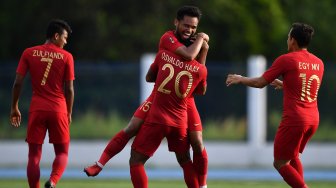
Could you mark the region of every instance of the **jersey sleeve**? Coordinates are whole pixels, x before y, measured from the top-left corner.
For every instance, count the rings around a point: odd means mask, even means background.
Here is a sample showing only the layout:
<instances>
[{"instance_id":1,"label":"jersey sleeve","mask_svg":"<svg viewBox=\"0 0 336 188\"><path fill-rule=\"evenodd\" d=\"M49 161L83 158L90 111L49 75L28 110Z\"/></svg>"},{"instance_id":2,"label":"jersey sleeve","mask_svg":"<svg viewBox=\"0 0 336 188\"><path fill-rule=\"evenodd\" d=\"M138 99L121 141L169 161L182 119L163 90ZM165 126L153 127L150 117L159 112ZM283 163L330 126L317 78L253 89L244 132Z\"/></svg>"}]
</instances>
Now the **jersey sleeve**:
<instances>
[{"instance_id":1,"label":"jersey sleeve","mask_svg":"<svg viewBox=\"0 0 336 188\"><path fill-rule=\"evenodd\" d=\"M200 79L201 79L199 83L196 87L193 93L196 94L198 94L203 95L204 89L205 88L207 87L207 70L205 66L201 69L200 75Z\"/></svg>"},{"instance_id":2,"label":"jersey sleeve","mask_svg":"<svg viewBox=\"0 0 336 188\"><path fill-rule=\"evenodd\" d=\"M28 63L27 58L28 60L29 51L27 48L22 54L17 68L16 73L21 74L19 75L25 76L28 70L28 65L29 67Z\"/></svg>"},{"instance_id":3,"label":"jersey sleeve","mask_svg":"<svg viewBox=\"0 0 336 188\"><path fill-rule=\"evenodd\" d=\"M286 59L285 56L280 56L275 60L271 66L262 76L269 84L271 82L283 74L286 70L285 70L286 68L285 63L282 62L286 61Z\"/></svg>"},{"instance_id":4,"label":"jersey sleeve","mask_svg":"<svg viewBox=\"0 0 336 188\"><path fill-rule=\"evenodd\" d=\"M74 67L74 63L73 56L69 53L68 52L66 63L65 76L65 80L74 80L75 78Z\"/></svg>"},{"instance_id":5,"label":"jersey sleeve","mask_svg":"<svg viewBox=\"0 0 336 188\"><path fill-rule=\"evenodd\" d=\"M159 45L159 49L167 50L173 52L175 52L177 48L181 47L182 46L184 45L178 41L176 37L172 34L168 34L170 33L168 32L166 33L161 37Z\"/></svg>"}]
</instances>

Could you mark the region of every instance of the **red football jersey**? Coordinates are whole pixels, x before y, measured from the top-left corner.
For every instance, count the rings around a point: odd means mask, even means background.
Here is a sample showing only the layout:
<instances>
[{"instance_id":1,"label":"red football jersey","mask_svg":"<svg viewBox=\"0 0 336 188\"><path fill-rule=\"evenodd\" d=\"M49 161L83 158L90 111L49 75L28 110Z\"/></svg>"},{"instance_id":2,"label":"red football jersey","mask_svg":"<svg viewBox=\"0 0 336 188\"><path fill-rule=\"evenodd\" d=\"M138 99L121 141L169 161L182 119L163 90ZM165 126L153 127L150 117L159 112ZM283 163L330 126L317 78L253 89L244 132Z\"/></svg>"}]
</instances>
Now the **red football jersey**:
<instances>
[{"instance_id":1,"label":"red football jersey","mask_svg":"<svg viewBox=\"0 0 336 188\"><path fill-rule=\"evenodd\" d=\"M65 81L70 80L74 80L74 63L72 55L68 52L63 49L58 47L51 43L50 43L28 48L24 51L19 62L16 72L24 76L29 70L30 73L33 93L30 107L30 111L48 111L63 112L67 113L66 101L64 94L64 85Z\"/></svg>"},{"instance_id":2,"label":"red football jersey","mask_svg":"<svg viewBox=\"0 0 336 188\"><path fill-rule=\"evenodd\" d=\"M207 71L206 67L194 60L187 62L171 51L164 50L160 50L157 55L154 62L150 68L153 70L157 70L158 72L155 84L156 86L154 99L146 121L150 123L160 124L183 128L187 128L187 100L193 93L196 87L201 84L205 86L206 83Z\"/></svg>"},{"instance_id":3,"label":"red football jersey","mask_svg":"<svg viewBox=\"0 0 336 188\"><path fill-rule=\"evenodd\" d=\"M176 37L174 33L174 31L167 31L160 39L159 46L159 50L165 50L173 52L179 47L184 46Z\"/></svg>"},{"instance_id":4,"label":"red football jersey","mask_svg":"<svg viewBox=\"0 0 336 188\"><path fill-rule=\"evenodd\" d=\"M283 111L282 124L289 126L293 126L315 124L319 122L319 115L317 103L318 90L319 90L322 80L324 69L324 64L319 58L305 50L293 52L281 56L276 59L272 65L263 75L263 76L269 83L280 76L283 76Z\"/></svg>"}]
</instances>

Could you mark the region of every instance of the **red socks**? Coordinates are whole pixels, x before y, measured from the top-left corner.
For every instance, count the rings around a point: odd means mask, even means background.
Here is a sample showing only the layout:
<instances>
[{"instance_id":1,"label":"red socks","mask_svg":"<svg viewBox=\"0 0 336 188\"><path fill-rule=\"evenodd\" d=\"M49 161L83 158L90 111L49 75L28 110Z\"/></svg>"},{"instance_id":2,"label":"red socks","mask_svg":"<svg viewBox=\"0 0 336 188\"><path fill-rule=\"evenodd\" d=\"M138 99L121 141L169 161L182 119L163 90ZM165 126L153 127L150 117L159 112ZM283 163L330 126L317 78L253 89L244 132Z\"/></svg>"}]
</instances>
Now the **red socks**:
<instances>
[{"instance_id":1,"label":"red socks","mask_svg":"<svg viewBox=\"0 0 336 188\"><path fill-rule=\"evenodd\" d=\"M27 175L29 186L31 188L39 188L40 186L40 181L39 183L40 177L40 169L39 165L41 157L42 149L42 145L40 144L29 144L28 165L27 163Z\"/></svg>"},{"instance_id":2,"label":"red socks","mask_svg":"<svg viewBox=\"0 0 336 188\"><path fill-rule=\"evenodd\" d=\"M114 136L109 142L102 154L98 162L104 165L114 156L120 152L126 145L128 142L130 138L122 129L121 131Z\"/></svg>"},{"instance_id":3,"label":"red socks","mask_svg":"<svg viewBox=\"0 0 336 188\"><path fill-rule=\"evenodd\" d=\"M196 172L198 176L198 181L200 186L204 186L207 185L206 181L207 177L208 165L208 157L205 147L201 153L193 153L193 165Z\"/></svg>"},{"instance_id":4,"label":"red socks","mask_svg":"<svg viewBox=\"0 0 336 188\"><path fill-rule=\"evenodd\" d=\"M148 179L146 174L145 169L143 164L138 164L134 165L130 165L130 168L131 180L134 188L148 188Z\"/></svg>"},{"instance_id":5,"label":"red socks","mask_svg":"<svg viewBox=\"0 0 336 188\"><path fill-rule=\"evenodd\" d=\"M64 143L66 144L54 144L55 156L54 163L53 161L52 167L52 171L50 176L50 180L54 183L57 184L57 183L60 179L66 168L68 160L68 155L69 143Z\"/></svg>"},{"instance_id":6,"label":"red socks","mask_svg":"<svg viewBox=\"0 0 336 188\"><path fill-rule=\"evenodd\" d=\"M299 158L297 157L295 158L290 161L290 165L294 168L295 168L302 178L303 178L303 167L301 162Z\"/></svg>"},{"instance_id":7,"label":"red socks","mask_svg":"<svg viewBox=\"0 0 336 188\"><path fill-rule=\"evenodd\" d=\"M278 170L281 175L283 178L287 183L289 185L293 188L304 188L306 186L304 181L300 174L297 171L297 170L290 165L288 164L283 166Z\"/></svg>"},{"instance_id":8,"label":"red socks","mask_svg":"<svg viewBox=\"0 0 336 188\"><path fill-rule=\"evenodd\" d=\"M185 182L186 183L188 188L199 188L199 185L197 175L194 169L193 164L191 161L189 161L185 163L181 165L181 166L183 170Z\"/></svg>"}]
</instances>

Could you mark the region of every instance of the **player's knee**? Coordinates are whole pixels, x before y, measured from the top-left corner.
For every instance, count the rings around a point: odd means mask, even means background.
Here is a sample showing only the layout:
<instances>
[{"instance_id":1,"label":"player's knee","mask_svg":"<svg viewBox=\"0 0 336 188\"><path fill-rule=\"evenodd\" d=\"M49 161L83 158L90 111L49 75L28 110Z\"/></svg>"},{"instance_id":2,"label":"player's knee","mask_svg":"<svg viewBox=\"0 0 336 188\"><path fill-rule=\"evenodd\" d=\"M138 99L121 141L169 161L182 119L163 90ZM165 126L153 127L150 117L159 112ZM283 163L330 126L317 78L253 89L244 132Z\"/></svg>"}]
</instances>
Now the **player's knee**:
<instances>
[{"instance_id":1,"label":"player's knee","mask_svg":"<svg viewBox=\"0 0 336 188\"><path fill-rule=\"evenodd\" d=\"M193 150L193 152L197 152L199 153L203 151L204 147L203 141L201 137L191 137L190 142L191 146Z\"/></svg>"},{"instance_id":2,"label":"player's knee","mask_svg":"<svg viewBox=\"0 0 336 188\"><path fill-rule=\"evenodd\" d=\"M179 164L182 165L187 162L190 161L191 161L190 153L188 152L186 153L176 153L176 157Z\"/></svg>"},{"instance_id":3,"label":"player's knee","mask_svg":"<svg viewBox=\"0 0 336 188\"><path fill-rule=\"evenodd\" d=\"M129 163L130 166L140 164L145 164L145 163L148 159L149 157L145 155L140 153L133 150L131 150L131 154L130 158Z\"/></svg>"}]
</instances>

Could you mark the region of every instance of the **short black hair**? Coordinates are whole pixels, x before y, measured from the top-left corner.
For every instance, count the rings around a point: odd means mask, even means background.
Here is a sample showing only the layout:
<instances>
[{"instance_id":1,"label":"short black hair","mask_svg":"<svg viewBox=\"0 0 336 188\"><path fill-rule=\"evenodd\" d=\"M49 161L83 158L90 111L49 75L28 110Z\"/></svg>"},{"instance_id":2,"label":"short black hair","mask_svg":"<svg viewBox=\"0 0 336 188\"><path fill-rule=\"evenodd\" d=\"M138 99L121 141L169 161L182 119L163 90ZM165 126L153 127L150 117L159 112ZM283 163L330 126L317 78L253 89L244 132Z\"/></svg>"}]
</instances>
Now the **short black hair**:
<instances>
[{"instance_id":1,"label":"short black hair","mask_svg":"<svg viewBox=\"0 0 336 188\"><path fill-rule=\"evenodd\" d=\"M300 48L304 47L308 47L309 44L311 40L314 33L314 28L308 24L302 23L297 22L292 24L292 28L290 33L290 37L294 38L297 41L298 45Z\"/></svg>"},{"instance_id":2,"label":"short black hair","mask_svg":"<svg viewBox=\"0 0 336 188\"><path fill-rule=\"evenodd\" d=\"M176 19L180 21L181 20L185 17L183 16L197 17L199 21L200 19L202 15L202 14L199 8L194 6L184 6L180 8L177 12Z\"/></svg>"},{"instance_id":3,"label":"short black hair","mask_svg":"<svg viewBox=\"0 0 336 188\"><path fill-rule=\"evenodd\" d=\"M46 33L46 38L49 39L53 37L55 33L62 34L63 32L63 30L65 30L69 33L68 34L72 33L72 30L68 23L66 21L59 19L54 19L49 22Z\"/></svg>"}]
</instances>

